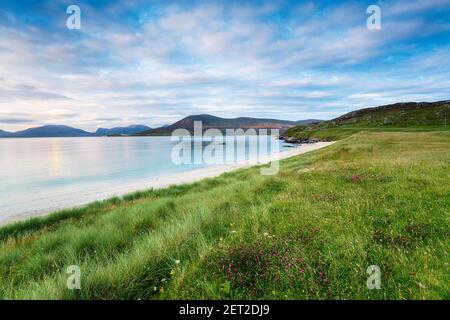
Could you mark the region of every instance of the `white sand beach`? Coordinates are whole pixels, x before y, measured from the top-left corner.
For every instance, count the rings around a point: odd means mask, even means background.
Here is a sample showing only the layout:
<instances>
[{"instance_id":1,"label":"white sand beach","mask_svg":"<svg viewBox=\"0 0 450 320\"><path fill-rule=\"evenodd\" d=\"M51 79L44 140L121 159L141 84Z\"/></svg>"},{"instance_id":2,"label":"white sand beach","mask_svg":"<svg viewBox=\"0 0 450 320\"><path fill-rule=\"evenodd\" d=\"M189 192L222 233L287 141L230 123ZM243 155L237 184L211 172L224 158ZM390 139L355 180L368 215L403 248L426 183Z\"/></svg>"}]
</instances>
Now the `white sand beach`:
<instances>
[{"instance_id":1,"label":"white sand beach","mask_svg":"<svg viewBox=\"0 0 450 320\"><path fill-rule=\"evenodd\" d=\"M126 194L141 190L164 188L173 185L189 183L212 177L218 176L223 173L256 165L268 164L273 161L279 160L302 154L328 146L335 142L319 142L312 144L306 144L295 147L289 150L267 156L257 162L255 161L248 161L231 164L218 165L154 178L138 179L132 182L124 184L111 186L107 188L93 188L86 190L75 187L68 190L66 187L63 192L49 194L44 197L42 195L30 193L26 197L17 199L15 205L4 205L0 204L0 225L18 221L33 217L44 216L52 212L68 208L82 206L95 201L107 199L116 196L122 196Z\"/></svg>"}]
</instances>

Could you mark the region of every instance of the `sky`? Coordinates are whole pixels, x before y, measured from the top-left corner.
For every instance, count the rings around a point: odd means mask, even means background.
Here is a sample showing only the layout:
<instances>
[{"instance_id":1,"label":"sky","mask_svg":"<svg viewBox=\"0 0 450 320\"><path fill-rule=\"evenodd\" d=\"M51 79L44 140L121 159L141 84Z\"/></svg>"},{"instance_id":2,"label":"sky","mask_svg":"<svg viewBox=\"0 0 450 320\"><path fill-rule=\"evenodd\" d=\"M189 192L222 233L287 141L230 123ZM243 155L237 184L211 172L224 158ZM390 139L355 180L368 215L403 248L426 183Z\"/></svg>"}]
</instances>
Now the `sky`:
<instances>
[{"instance_id":1,"label":"sky","mask_svg":"<svg viewBox=\"0 0 450 320\"><path fill-rule=\"evenodd\" d=\"M172 123L188 115L205 113L229 118L243 116L297 120L313 118L327 120L356 109L406 101L434 101L450 99L450 0L329 1L150 1L0 0L0 129L14 131L46 124L64 124L92 131L99 127L110 127L134 124L144 124L155 127ZM79 5L81 12L81 29L68 29L65 22L69 16L66 12L68 5ZM378 5L381 13L381 30L370 30L365 23L370 15L367 11L368 5Z\"/></svg>"}]
</instances>

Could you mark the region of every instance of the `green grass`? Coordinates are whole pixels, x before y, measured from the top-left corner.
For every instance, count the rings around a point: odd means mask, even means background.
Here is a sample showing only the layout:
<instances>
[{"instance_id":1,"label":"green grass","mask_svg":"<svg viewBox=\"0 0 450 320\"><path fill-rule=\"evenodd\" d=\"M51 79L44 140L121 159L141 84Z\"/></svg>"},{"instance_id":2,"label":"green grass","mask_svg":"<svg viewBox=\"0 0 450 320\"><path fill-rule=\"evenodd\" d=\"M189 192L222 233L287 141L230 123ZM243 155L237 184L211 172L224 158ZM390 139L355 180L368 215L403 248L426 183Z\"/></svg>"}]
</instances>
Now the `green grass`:
<instances>
[{"instance_id":1,"label":"green grass","mask_svg":"<svg viewBox=\"0 0 450 320\"><path fill-rule=\"evenodd\" d=\"M314 138L323 141L334 141L343 139L352 136L352 135L363 131L368 132L419 132L442 131L446 131L450 132L450 126L433 126L411 127L397 127L393 126L371 127L346 125L318 124L320 125L308 126L300 126L289 129L284 135L286 137L290 137L302 139L309 139Z\"/></svg>"},{"instance_id":2,"label":"green grass","mask_svg":"<svg viewBox=\"0 0 450 320\"><path fill-rule=\"evenodd\" d=\"M412 103L403 103L367 109L362 109L354 111L332 120L313 125L304 125L295 127L290 129L285 132L284 136L300 139L309 139L313 138L326 141L341 140L361 131L384 132L410 132L433 131L450 131L450 103L446 101L422 104Z\"/></svg>"},{"instance_id":3,"label":"green grass","mask_svg":"<svg viewBox=\"0 0 450 320\"><path fill-rule=\"evenodd\" d=\"M449 299L449 291L450 132L360 132L321 150L283 160L279 174L272 176L260 176L258 167L242 170L192 184L138 193L93 204L81 209L68 210L44 217L0 228L0 297L7 299L29 298L60 299L235 299ZM80 291L66 289L66 268L71 265L80 265L82 274ZM366 286L366 268L377 264L381 269L381 290L368 290Z\"/></svg>"}]
</instances>

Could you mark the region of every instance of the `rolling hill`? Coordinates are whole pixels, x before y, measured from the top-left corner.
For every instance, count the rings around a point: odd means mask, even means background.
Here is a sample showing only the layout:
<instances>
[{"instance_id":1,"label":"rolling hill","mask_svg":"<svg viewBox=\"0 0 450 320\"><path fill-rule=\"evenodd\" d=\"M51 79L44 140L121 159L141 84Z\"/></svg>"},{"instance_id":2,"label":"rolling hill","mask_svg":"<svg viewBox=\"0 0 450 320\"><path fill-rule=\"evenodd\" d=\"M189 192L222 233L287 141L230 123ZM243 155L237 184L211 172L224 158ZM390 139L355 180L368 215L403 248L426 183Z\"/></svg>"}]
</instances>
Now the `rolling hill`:
<instances>
[{"instance_id":1,"label":"rolling hill","mask_svg":"<svg viewBox=\"0 0 450 320\"><path fill-rule=\"evenodd\" d=\"M110 129L102 128L97 129L95 133L89 132L84 130L63 125L43 125L45 126L36 127L14 132L9 132L0 130L0 138L26 138L49 137L95 137L115 135L131 135L146 130L150 129L150 127L143 125L133 125L126 127L118 127Z\"/></svg>"},{"instance_id":2,"label":"rolling hill","mask_svg":"<svg viewBox=\"0 0 450 320\"><path fill-rule=\"evenodd\" d=\"M96 136L100 136L121 135L131 135L151 129L150 127L143 125L129 125L131 126L123 127L117 127L109 129L105 128L98 128L95 133Z\"/></svg>"},{"instance_id":3,"label":"rolling hill","mask_svg":"<svg viewBox=\"0 0 450 320\"><path fill-rule=\"evenodd\" d=\"M423 105L409 104L359 110L319 125L303 126L289 130L294 133L311 132L315 135L342 137L352 132L358 133L320 150L282 160L277 175L261 175L260 166L237 170L189 184L140 191L4 226L0 230L0 298L4 299L189 300L221 299L234 300L310 299L363 300L448 299L448 214L450 206L448 199L448 160L450 156L450 133L445 124L449 109L447 101ZM82 265L82 290L67 290L67 265ZM370 290L367 286L367 267L376 264L382 272L382 286L380 290Z\"/></svg>"},{"instance_id":4,"label":"rolling hill","mask_svg":"<svg viewBox=\"0 0 450 320\"><path fill-rule=\"evenodd\" d=\"M16 132L11 137L85 137L92 136L92 134L88 132L83 130L62 125L46 125L41 127L31 128Z\"/></svg>"},{"instance_id":5,"label":"rolling hill","mask_svg":"<svg viewBox=\"0 0 450 320\"><path fill-rule=\"evenodd\" d=\"M13 133L2 130L0 130L0 138L6 137L10 137Z\"/></svg>"},{"instance_id":6,"label":"rolling hill","mask_svg":"<svg viewBox=\"0 0 450 320\"><path fill-rule=\"evenodd\" d=\"M243 129L248 129L252 128L257 129L280 129L281 132L300 124L306 124L317 123L321 121L313 119L297 121L293 121L273 119L265 119L245 117L233 118L223 118L205 114L199 115L191 115L180 120L171 125L148 130L137 134L141 136L170 135L175 129L186 129L192 132L193 130L195 121L202 121L203 130L214 128L221 130L242 128Z\"/></svg>"},{"instance_id":7,"label":"rolling hill","mask_svg":"<svg viewBox=\"0 0 450 320\"><path fill-rule=\"evenodd\" d=\"M340 125L345 124L349 124L361 126L383 126L390 125L403 127L408 126L425 126L429 125L433 126L438 125L444 125L445 119L445 115L449 115L448 113L450 106L450 100L448 101L443 101L427 103L427 102L416 103L412 102L406 103L401 103L357 110L346 114L333 120L332 123Z\"/></svg>"},{"instance_id":8,"label":"rolling hill","mask_svg":"<svg viewBox=\"0 0 450 320\"><path fill-rule=\"evenodd\" d=\"M356 110L331 120L322 122L318 124L303 125L291 128L284 133L285 140L293 142L305 142L319 140L334 140L344 138L360 131L412 131L435 130L449 130L448 122L450 118L450 100L445 101L431 102L422 102L418 103L414 102L400 103Z\"/></svg>"}]
</instances>

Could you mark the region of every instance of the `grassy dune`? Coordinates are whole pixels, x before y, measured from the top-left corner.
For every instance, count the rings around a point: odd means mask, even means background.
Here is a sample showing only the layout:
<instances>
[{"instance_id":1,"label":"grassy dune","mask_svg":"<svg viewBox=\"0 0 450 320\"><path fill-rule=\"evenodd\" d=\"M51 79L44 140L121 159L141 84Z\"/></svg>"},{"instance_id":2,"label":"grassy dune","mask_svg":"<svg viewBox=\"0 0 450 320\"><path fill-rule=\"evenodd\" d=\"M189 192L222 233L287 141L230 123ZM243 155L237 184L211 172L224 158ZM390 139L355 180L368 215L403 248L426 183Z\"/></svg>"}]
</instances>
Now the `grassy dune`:
<instances>
[{"instance_id":1,"label":"grassy dune","mask_svg":"<svg viewBox=\"0 0 450 320\"><path fill-rule=\"evenodd\" d=\"M35 219L0 229L0 296L6 299L19 298L105 299L252 298L349 299L449 299L449 284L450 132L360 132L324 149L282 161L280 173L275 176L260 176L258 168L246 169L188 185L138 193L93 204L81 209L64 211L45 218ZM79 264L82 274L80 291L66 289L66 267ZM366 268L377 264L381 269L381 290L368 290L366 286Z\"/></svg>"},{"instance_id":2,"label":"grassy dune","mask_svg":"<svg viewBox=\"0 0 450 320\"><path fill-rule=\"evenodd\" d=\"M332 120L322 122L318 124L298 126L290 129L285 132L284 136L299 139L309 139L313 138L325 141L343 139L361 131L382 132L413 132L436 131L450 131L450 101L440 101L442 102L424 103L401 103L373 108L363 109L354 111Z\"/></svg>"}]
</instances>

